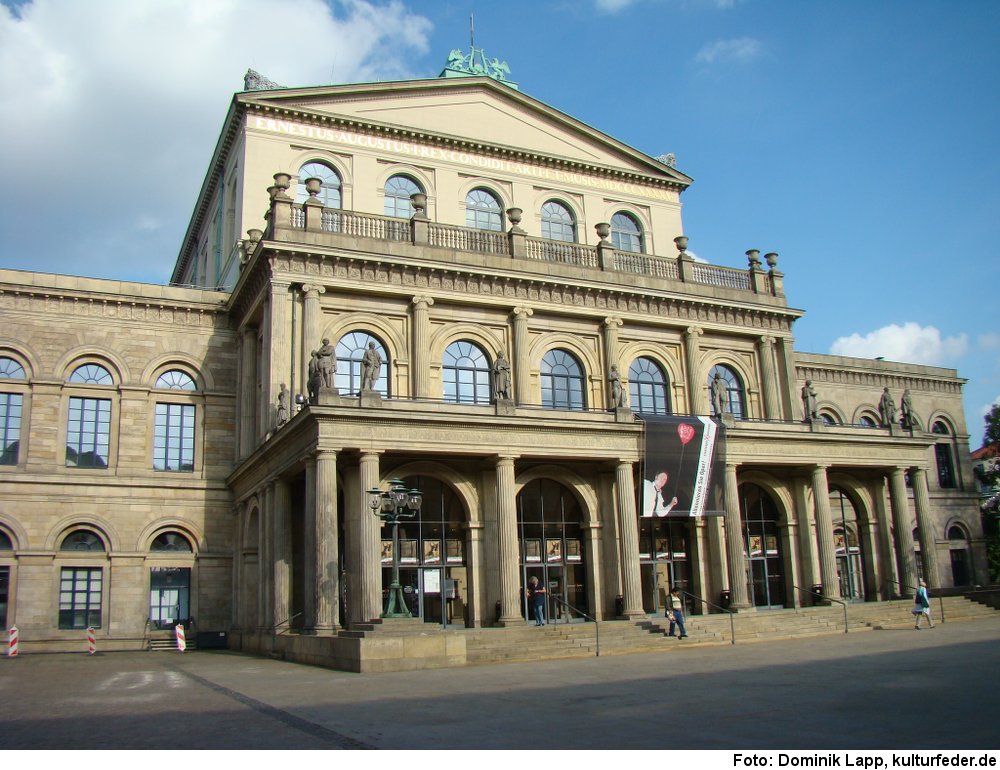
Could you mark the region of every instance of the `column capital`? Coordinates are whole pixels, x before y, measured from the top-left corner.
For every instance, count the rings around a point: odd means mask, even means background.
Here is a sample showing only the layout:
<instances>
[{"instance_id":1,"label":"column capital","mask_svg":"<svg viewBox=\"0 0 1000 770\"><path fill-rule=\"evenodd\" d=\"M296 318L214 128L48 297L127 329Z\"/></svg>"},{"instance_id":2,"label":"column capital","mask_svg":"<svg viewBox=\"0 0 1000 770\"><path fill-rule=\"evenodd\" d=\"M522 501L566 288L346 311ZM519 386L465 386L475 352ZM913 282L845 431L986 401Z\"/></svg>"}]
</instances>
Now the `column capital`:
<instances>
[{"instance_id":1,"label":"column capital","mask_svg":"<svg viewBox=\"0 0 1000 770\"><path fill-rule=\"evenodd\" d=\"M271 278L270 280L270 284L273 289L288 289L293 283L289 280L283 280Z\"/></svg>"},{"instance_id":2,"label":"column capital","mask_svg":"<svg viewBox=\"0 0 1000 770\"><path fill-rule=\"evenodd\" d=\"M818 471L826 471L832 467L832 464L828 463L813 463L810 470L814 473Z\"/></svg>"},{"instance_id":3,"label":"column capital","mask_svg":"<svg viewBox=\"0 0 1000 770\"><path fill-rule=\"evenodd\" d=\"M327 291L324 285L312 284L303 283L300 286L302 292L309 298L318 298L318 296L323 294Z\"/></svg>"},{"instance_id":4,"label":"column capital","mask_svg":"<svg viewBox=\"0 0 1000 770\"><path fill-rule=\"evenodd\" d=\"M624 324L623 320L619 317L615 316L609 316L604 319L603 323L604 327L608 329L615 328L621 328Z\"/></svg>"},{"instance_id":5,"label":"column capital","mask_svg":"<svg viewBox=\"0 0 1000 770\"><path fill-rule=\"evenodd\" d=\"M416 307L428 307L434 305L434 298L429 296L423 295L417 295L412 298L411 303Z\"/></svg>"},{"instance_id":6,"label":"column capital","mask_svg":"<svg viewBox=\"0 0 1000 770\"><path fill-rule=\"evenodd\" d=\"M517 306L512 309L511 314L517 318L524 318L525 320L529 317L533 315L533 311L531 308L524 306Z\"/></svg>"},{"instance_id":7,"label":"column capital","mask_svg":"<svg viewBox=\"0 0 1000 770\"><path fill-rule=\"evenodd\" d=\"M504 466L513 466L514 462L520 457L517 455L495 455L495 463L497 467Z\"/></svg>"},{"instance_id":8,"label":"column capital","mask_svg":"<svg viewBox=\"0 0 1000 770\"><path fill-rule=\"evenodd\" d=\"M687 337L697 337L705 333L701 326L694 325L687 328L685 332Z\"/></svg>"},{"instance_id":9,"label":"column capital","mask_svg":"<svg viewBox=\"0 0 1000 770\"><path fill-rule=\"evenodd\" d=\"M759 337L758 341L761 345L765 346L769 346L773 345L776 341L775 337L771 335L763 335Z\"/></svg>"}]
</instances>

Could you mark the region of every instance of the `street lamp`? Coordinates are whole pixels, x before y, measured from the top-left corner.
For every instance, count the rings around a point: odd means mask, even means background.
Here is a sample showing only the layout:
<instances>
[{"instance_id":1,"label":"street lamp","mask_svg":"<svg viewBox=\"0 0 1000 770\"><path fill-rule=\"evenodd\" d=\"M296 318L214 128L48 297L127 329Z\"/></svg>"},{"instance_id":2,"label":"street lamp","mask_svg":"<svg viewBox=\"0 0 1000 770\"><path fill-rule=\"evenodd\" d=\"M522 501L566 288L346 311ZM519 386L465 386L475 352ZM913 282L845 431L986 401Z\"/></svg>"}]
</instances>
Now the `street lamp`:
<instances>
[{"instance_id":1,"label":"street lamp","mask_svg":"<svg viewBox=\"0 0 1000 770\"><path fill-rule=\"evenodd\" d=\"M378 487L368 490L370 508L375 516L392 526L393 547L392 554L392 581L390 585L388 601L381 618L407 618L412 616L405 604L399 577L399 569L400 555L398 529L401 520L412 519L418 515L422 500L422 493L416 489L408 489L400 479L394 479L389 482L389 491L383 491Z\"/></svg>"}]
</instances>

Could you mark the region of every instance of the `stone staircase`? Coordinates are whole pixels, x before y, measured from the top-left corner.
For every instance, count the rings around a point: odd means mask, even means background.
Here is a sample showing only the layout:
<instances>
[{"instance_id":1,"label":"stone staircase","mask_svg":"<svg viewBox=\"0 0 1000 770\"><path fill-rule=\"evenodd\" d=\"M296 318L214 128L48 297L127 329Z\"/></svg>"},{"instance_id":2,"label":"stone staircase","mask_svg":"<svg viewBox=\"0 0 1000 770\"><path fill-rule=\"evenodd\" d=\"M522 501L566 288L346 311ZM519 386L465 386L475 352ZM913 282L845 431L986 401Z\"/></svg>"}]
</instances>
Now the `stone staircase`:
<instances>
[{"instance_id":1,"label":"stone staircase","mask_svg":"<svg viewBox=\"0 0 1000 770\"><path fill-rule=\"evenodd\" d=\"M831 606L755 611L736 613L731 627L729 615L723 614L686 617L687 639L666 637L669 622L664 618L651 618L636 622L612 620L600 622L600 652L601 656L656 651L673 651L688 647L731 644L734 626L737 644L845 633L844 607L835 604ZM500 628L469 629L461 632L466 638L467 661L469 665L595 656L597 647L594 623L557 623L539 627L529 625ZM913 628L912 601L908 600L854 604L847 606L847 628L849 633ZM942 603L946 623L988 618L1000 618L1000 612L960 596L932 599L932 612L935 624L941 622Z\"/></svg>"}]
</instances>

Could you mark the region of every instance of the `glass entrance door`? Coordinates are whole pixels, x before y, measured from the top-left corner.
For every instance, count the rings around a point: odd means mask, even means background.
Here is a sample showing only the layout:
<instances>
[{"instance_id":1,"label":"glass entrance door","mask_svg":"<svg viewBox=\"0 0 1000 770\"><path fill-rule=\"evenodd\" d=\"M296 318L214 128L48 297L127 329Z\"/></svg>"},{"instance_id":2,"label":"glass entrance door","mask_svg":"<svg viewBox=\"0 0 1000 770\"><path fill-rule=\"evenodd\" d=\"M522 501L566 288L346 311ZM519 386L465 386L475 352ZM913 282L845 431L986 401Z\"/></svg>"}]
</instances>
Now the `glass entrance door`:
<instances>
[{"instance_id":1,"label":"glass entrance door","mask_svg":"<svg viewBox=\"0 0 1000 770\"><path fill-rule=\"evenodd\" d=\"M169 629L180 623L185 624L190 620L189 598L190 594L190 568L152 567L150 573L150 620L153 627L160 629Z\"/></svg>"},{"instance_id":2,"label":"glass entrance door","mask_svg":"<svg viewBox=\"0 0 1000 770\"><path fill-rule=\"evenodd\" d=\"M783 607L785 602L784 581L778 524L778 510L773 498L761 487L752 483L746 483L739 486L742 522L744 529L744 545L748 562L749 593L754 605L758 607Z\"/></svg>"}]
</instances>

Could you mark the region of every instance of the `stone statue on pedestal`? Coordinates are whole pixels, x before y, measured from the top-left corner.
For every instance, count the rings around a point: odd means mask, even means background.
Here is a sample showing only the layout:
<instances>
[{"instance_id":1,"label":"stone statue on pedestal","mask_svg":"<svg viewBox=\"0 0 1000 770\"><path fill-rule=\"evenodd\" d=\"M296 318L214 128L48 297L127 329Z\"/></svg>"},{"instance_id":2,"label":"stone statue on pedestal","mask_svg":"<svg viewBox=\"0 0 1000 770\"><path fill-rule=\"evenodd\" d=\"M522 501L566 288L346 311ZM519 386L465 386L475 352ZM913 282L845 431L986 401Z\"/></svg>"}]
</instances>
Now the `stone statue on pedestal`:
<instances>
[{"instance_id":1,"label":"stone statue on pedestal","mask_svg":"<svg viewBox=\"0 0 1000 770\"><path fill-rule=\"evenodd\" d=\"M896 406L887 386L885 386L879 404L879 410L882 426L891 428L895 425L896 413Z\"/></svg>"},{"instance_id":2,"label":"stone statue on pedestal","mask_svg":"<svg viewBox=\"0 0 1000 770\"><path fill-rule=\"evenodd\" d=\"M815 390L812 385L811 380L806 380L801 392L801 396L804 414L804 421L809 421L818 419L817 404L817 395Z\"/></svg>"},{"instance_id":3,"label":"stone statue on pedestal","mask_svg":"<svg viewBox=\"0 0 1000 770\"><path fill-rule=\"evenodd\" d=\"M371 391L375 389L375 385L380 378L383 361L374 341L369 341L367 350L365 352L362 359L362 374L361 391Z\"/></svg>"},{"instance_id":4,"label":"stone statue on pedestal","mask_svg":"<svg viewBox=\"0 0 1000 770\"><path fill-rule=\"evenodd\" d=\"M511 368L509 363L504 356L502 352L499 352L493 367L493 379L494 395L496 402L510 400L511 396Z\"/></svg>"},{"instance_id":5,"label":"stone statue on pedestal","mask_svg":"<svg viewBox=\"0 0 1000 770\"><path fill-rule=\"evenodd\" d=\"M726 383L722 379L717 371L712 381L710 389L711 402L714 415L721 419L724 414L728 413L728 403Z\"/></svg>"}]
</instances>

